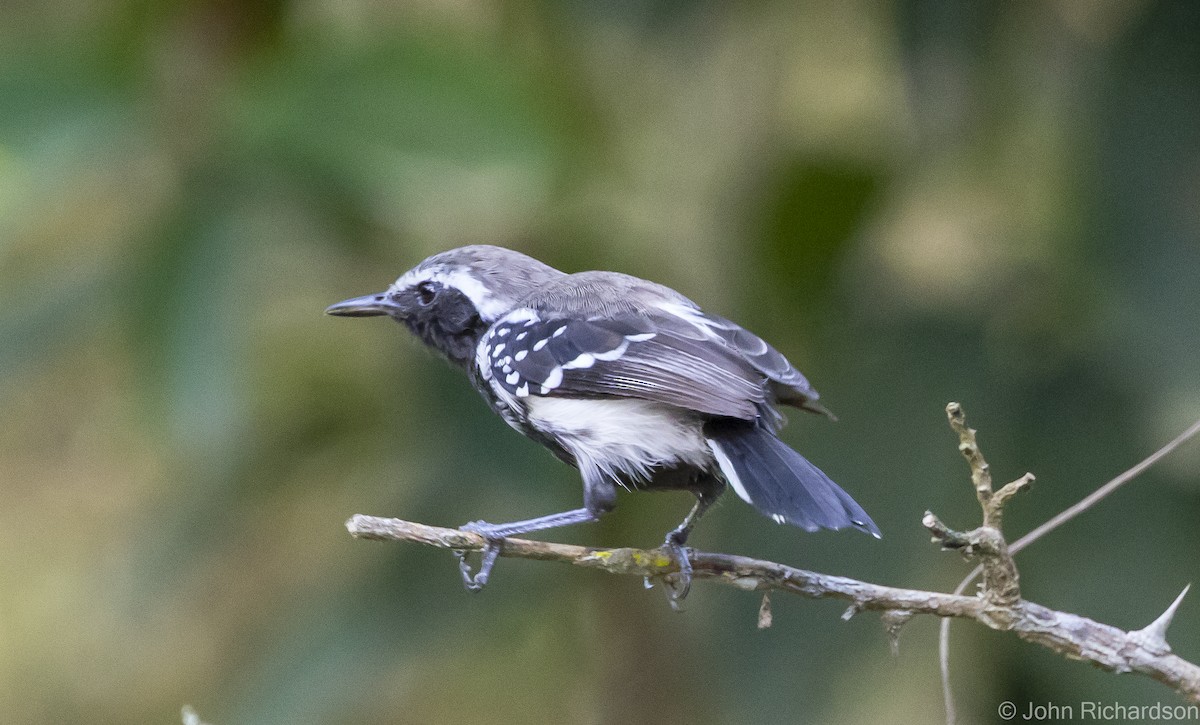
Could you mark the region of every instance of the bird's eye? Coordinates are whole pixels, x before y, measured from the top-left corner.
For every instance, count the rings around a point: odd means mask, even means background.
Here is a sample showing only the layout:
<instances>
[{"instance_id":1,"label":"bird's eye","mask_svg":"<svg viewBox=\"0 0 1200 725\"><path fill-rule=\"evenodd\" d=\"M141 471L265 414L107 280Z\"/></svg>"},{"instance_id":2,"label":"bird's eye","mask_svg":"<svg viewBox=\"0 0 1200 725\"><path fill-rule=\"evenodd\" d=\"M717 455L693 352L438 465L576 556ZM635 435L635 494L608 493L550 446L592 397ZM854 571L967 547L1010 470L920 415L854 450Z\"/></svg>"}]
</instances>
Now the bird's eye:
<instances>
[{"instance_id":1,"label":"bird's eye","mask_svg":"<svg viewBox=\"0 0 1200 725\"><path fill-rule=\"evenodd\" d=\"M431 282L423 282L416 288L417 297L419 304L423 306L427 306L433 302L437 295L437 288Z\"/></svg>"}]
</instances>

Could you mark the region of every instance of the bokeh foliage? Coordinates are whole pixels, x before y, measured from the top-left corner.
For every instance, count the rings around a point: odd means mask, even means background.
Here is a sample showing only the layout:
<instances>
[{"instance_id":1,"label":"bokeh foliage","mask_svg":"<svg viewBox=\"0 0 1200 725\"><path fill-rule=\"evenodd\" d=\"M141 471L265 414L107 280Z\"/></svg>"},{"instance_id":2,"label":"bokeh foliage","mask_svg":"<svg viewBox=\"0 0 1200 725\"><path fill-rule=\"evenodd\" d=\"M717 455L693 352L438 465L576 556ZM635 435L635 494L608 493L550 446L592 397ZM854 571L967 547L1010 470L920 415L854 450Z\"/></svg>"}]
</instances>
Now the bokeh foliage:
<instances>
[{"instance_id":1,"label":"bokeh foliage","mask_svg":"<svg viewBox=\"0 0 1200 725\"><path fill-rule=\"evenodd\" d=\"M951 588L967 566L932 549L917 523L926 507L964 527L978 515L941 408L962 400L1000 480L1034 470L1040 483L1007 517L1013 534L1029 529L1172 437L1200 412L1200 6L1182 2L663 2L50 0L0 4L0 711L3 723L170 722L187 702L213 723L556 722L936 722L941 716L932 621L909 624L895 662L872 616L841 622L837 605L775 598L775 628L755 632L756 598L698 585L681 617L638 583L522 562L501 562L487 592L469 596L441 553L350 541L341 523L355 511L442 523L520 518L578 505L577 476L492 417L461 378L389 323L325 319L326 304L380 288L429 253L467 242L502 242L569 270L607 267L658 279L767 336L809 375L842 422L795 415L786 437L855 494L886 532L882 543L849 533L810 535L772 525L735 501L716 508L696 533L695 544L894 584ZM1148 623L1199 570L1200 455L1192 445L1080 520L1019 557L1027 597L1131 628ZM999 701L1171 701L1158 684L1095 672L997 634L959 626L953 644L955 683L967 719L990 723ZM639 495L598 525L560 535L584 543L653 545L687 508L684 498ZM1171 640L1182 656L1200 658L1200 616L1194 602L1183 606Z\"/></svg>"}]
</instances>

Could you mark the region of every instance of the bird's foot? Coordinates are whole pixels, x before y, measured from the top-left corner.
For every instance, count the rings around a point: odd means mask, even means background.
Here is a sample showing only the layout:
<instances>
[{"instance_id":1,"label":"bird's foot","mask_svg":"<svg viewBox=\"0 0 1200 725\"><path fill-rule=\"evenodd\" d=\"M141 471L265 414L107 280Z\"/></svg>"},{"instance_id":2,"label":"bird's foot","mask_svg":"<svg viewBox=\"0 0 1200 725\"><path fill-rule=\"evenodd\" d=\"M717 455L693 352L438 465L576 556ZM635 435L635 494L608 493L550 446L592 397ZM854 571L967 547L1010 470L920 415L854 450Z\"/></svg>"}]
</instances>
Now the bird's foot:
<instances>
[{"instance_id":1,"label":"bird's foot","mask_svg":"<svg viewBox=\"0 0 1200 725\"><path fill-rule=\"evenodd\" d=\"M676 529L669 533L664 541L663 549L668 552L678 566L678 572L663 578L667 592L669 603L674 611L682 611L682 603L689 593L692 580L693 571L687 547L683 546L687 537L687 532Z\"/></svg>"},{"instance_id":2,"label":"bird's foot","mask_svg":"<svg viewBox=\"0 0 1200 725\"><path fill-rule=\"evenodd\" d=\"M483 521L472 521L460 527L461 531L477 534L485 538L486 543L480 554L480 563L477 571L473 572L467 560L467 552L460 550L454 551L465 588L471 591L478 592L487 584L491 571L498 557L505 538L496 531L498 527Z\"/></svg>"}]
</instances>

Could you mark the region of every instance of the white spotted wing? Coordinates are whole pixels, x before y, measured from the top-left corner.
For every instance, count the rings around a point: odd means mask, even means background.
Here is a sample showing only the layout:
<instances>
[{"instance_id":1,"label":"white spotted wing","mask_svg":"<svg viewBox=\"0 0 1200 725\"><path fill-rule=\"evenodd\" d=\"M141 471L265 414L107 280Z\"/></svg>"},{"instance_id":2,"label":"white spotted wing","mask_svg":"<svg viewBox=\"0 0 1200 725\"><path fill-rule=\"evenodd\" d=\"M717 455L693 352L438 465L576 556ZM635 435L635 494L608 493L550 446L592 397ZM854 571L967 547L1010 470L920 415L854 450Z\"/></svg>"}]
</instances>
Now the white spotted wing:
<instances>
[{"instance_id":1,"label":"white spotted wing","mask_svg":"<svg viewBox=\"0 0 1200 725\"><path fill-rule=\"evenodd\" d=\"M626 397L657 401L711 415L755 419L766 401L767 375L733 346L715 336L697 333L696 326L671 314L627 314L601 319L544 319L529 310L519 310L497 321L480 343L478 362L489 366L491 382L519 398L532 395L587 398Z\"/></svg>"}]
</instances>

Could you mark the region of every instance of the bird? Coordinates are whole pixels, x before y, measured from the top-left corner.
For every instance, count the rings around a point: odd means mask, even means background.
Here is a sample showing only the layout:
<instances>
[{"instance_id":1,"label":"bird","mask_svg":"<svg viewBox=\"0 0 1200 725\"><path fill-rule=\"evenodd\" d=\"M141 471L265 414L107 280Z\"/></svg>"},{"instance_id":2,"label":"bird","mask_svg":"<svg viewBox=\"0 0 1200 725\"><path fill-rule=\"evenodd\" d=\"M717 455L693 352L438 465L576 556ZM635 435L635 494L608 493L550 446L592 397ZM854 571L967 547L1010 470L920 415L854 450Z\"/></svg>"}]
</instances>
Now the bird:
<instances>
[{"instance_id":1,"label":"bird","mask_svg":"<svg viewBox=\"0 0 1200 725\"><path fill-rule=\"evenodd\" d=\"M774 522L807 530L855 528L879 538L880 530L860 505L828 476L778 437L784 419L777 406L784 405L832 417L807 379L776 348L734 322L706 312L682 294L663 285L619 272L587 271L568 274L520 252L494 245L469 245L434 254L406 272L382 292L351 298L329 306L325 312L338 317L391 317L465 373L496 414L580 472L584 489L581 508L508 523L471 522L461 527L486 539L477 571L472 572L463 552L456 552L464 585L475 592L486 586L505 537L598 520L616 507L618 491L683 490L695 495L695 503L683 521L666 535L663 546L679 568L671 587L672 604L687 595L693 571L685 545L696 523L727 488Z\"/></svg>"}]
</instances>

